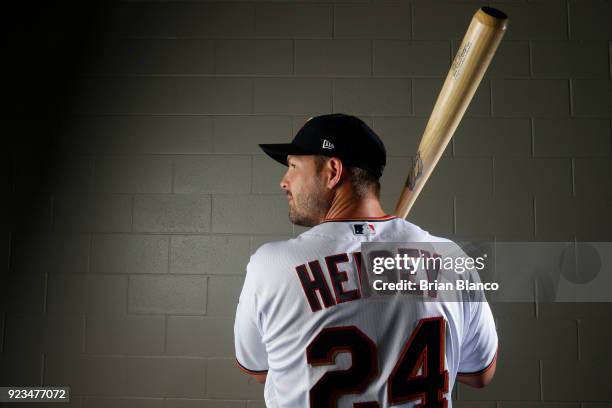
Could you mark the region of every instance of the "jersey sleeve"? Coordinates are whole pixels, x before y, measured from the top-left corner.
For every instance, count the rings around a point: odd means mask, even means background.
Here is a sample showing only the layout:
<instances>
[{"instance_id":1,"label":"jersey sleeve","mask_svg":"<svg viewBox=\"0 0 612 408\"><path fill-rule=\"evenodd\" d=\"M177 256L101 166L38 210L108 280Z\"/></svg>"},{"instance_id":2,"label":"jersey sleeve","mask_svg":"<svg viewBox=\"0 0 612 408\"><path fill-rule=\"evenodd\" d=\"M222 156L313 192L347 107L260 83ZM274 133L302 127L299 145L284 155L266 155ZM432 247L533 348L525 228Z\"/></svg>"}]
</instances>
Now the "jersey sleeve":
<instances>
[{"instance_id":1,"label":"jersey sleeve","mask_svg":"<svg viewBox=\"0 0 612 408\"><path fill-rule=\"evenodd\" d=\"M468 321L465 330L461 347L461 357L458 369L458 374L474 374L484 370L490 366L496 356L498 345L498 338L494 320L490 307L483 295L480 299L472 299L469 304Z\"/></svg>"},{"instance_id":2,"label":"jersey sleeve","mask_svg":"<svg viewBox=\"0 0 612 408\"><path fill-rule=\"evenodd\" d=\"M253 256L247 267L247 274L244 285L241 292L236 312L234 327L234 338L236 359L241 369L250 374L258 374L265 373L268 369L267 352L262 339L262 331L259 316L258 302L256 284L256 273Z\"/></svg>"}]
</instances>

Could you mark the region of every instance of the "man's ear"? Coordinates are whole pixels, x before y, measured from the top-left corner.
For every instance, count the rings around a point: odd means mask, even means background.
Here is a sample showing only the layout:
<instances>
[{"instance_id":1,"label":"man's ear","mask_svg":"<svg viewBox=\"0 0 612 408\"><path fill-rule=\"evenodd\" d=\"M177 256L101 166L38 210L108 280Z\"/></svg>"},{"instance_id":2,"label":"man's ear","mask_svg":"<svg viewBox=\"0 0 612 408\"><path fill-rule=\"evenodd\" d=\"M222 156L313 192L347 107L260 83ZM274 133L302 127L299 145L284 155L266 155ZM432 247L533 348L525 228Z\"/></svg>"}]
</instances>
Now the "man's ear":
<instances>
[{"instance_id":1,"label":"man's ear","mask_svg":"<svg viewBox=\"0 0 612 408\"><path fill-rule=\"evenodd\" d=\"M342 161L336 157L332 157L327 160L326 166L329 176L327 183L327 188L331 189L335 187L339 184L342 177L344 171L344 167Z\"/></svg>"}]
</instances>

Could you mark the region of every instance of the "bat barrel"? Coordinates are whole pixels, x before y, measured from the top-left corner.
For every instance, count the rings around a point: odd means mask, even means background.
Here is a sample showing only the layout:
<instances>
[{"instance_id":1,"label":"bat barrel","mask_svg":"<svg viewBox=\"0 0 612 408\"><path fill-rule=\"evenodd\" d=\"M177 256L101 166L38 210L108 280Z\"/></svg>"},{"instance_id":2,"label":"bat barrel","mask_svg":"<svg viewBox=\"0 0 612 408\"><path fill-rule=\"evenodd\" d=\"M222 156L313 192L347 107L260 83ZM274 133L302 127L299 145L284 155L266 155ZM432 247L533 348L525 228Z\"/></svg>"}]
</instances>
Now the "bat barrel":
<instances>
[{"instance_id":1,"label":"bat barrel","mask_svg":"<svg viewBox=\"0 0 612 408\"><path fill-rule=\"evenodd\" d=\"M490 7L485 6L480 9L480 10L489 16L499 20L506 20L509 18L508 17L505 13L500 10Z\"/></svg>"},{"instance_id":2,"label":"bat barrel","mask_svg":"<svg viewBox=\"0 0 612 408\"><path fill-rule=\"evenodd\" d=\"M508 19L505 13L490 7L482 7L475 13L457 53L455 57L426 127L413 164L395 209L395 215L405 218L441 156L465 112L506 30Z\"/></svg>"},{"instance_id":3,"label":"bat barrel","mask_svg":"<svg viewBox=\"0 0 612 408\"><path fill-rule=\"evenodd\" d=\"M508 16L503 12L497 9L490 7L485 6L479 9L475 15L475 19L482 24L496 29L500 29L505 30L508 20Z\"/></svg>"}]
</instances>

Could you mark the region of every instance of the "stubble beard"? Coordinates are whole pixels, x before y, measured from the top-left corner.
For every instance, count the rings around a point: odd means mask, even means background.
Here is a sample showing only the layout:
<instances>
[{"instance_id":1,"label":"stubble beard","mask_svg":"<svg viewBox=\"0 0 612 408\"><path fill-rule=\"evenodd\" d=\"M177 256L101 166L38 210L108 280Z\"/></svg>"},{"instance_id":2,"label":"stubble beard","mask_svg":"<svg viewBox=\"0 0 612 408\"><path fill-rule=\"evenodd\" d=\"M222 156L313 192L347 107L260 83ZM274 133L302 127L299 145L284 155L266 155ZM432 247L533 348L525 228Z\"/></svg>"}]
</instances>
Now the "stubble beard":
<instances>
[{"instance_id":1,"label":"stubble beard","mask_svg":"<svg viewBox=\"0 0 612 408\"><path fill-rule=\"evenodd\" d=\"M289 213L289 218L292 223L300 226L311 227L319 224L329 209L330 205L329 193L317 182L319 180L313 180L313 184L308 191L304 191L297 195L293 195L293 204L290 204Z\"/></svg>"}]
</instances>

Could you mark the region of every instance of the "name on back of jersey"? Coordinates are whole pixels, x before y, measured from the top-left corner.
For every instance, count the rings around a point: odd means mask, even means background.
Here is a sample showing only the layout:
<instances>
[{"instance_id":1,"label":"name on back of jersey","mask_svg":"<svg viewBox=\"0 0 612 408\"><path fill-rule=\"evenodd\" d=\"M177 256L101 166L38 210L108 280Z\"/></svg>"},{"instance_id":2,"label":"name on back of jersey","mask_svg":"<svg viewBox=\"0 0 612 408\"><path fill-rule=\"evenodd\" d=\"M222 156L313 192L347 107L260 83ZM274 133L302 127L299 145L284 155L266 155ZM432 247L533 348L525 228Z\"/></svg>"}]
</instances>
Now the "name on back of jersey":
<instances>
[{"instance_id":1,"label":"name on back of jersey","mask_svg":"<svg viewBox=\"0 0 612 408\"><path fill-rule=\"evenodd\" d=\"M321 260L315 259L294 267L305 296L313 313L342 303L367 298L394 295L413 295L431 298L437 298L439 286L435 285L440 274L440 269L433 263L420 271L414 271L393 269L387 270L383 273L373 273L371 268L364 265L361 252L347 252L326 256ZM397 284L397 290L388 290L380 291L375 289L374 282L398 283L403 282L417 282L423 279L434 284L428 285L426 289L422 289L419 282L414 290L410 290ZM402 253L409 252L425 258L440 256L422 249L410 248L401 248Z\"/></svg>"}]
</instances>

